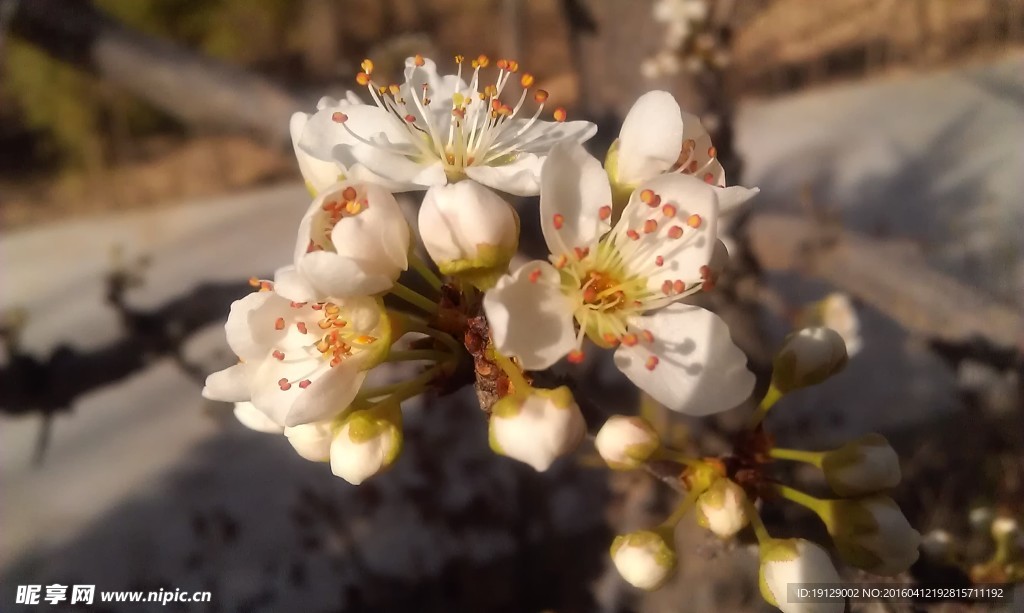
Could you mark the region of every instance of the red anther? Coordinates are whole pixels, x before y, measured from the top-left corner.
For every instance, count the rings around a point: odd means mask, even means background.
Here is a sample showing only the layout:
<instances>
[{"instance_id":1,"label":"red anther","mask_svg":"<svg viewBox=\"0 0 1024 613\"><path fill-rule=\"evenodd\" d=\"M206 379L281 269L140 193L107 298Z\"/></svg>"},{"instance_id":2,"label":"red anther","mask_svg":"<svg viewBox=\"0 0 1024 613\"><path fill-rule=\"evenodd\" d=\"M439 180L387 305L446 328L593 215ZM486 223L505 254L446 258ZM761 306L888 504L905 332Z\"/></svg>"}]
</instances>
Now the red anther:
<instances>
[{"instance_id":1,"label":"red anther","mask_svg":"<svg viewBox=\"0 0 1024 613\"><path fill-rule=\"evenodd\" d=\"M350 186L343 189L342 196L346 202L350 202L356 200L357 196L357 191L354 187Z\"/></svg>"},{"instance_id":2,"label":"red anther","mask_svg":"<svg viewBox=\"0 0 1024 613\"><path fill-rule=\"evenodd\" d=\"M461 108L457 108L452 110L452 115L459 118L460 119L465 119L465 109Z\"/></svg>"},{"instance_id":3,"label":"red anther","mask_svg":"<svg viewBox=\"0 0 1024 613\"><path fill-rule=\"evenodd\" d=\"M513 73L517 72L519 68L519 63L515 60L508 60L508 70Z\"/></svg>"},{"instance_id":4,"label":"red anther","mask_svg":"<svg viewBox=\"0 0 1024 613\"><path fill-rule=\"evenodd\" d=\"M420 67L424 66L425 62L425 60L422 55L418 54L414 56L414 62L415 66Z\"/></svg>"},{"instance_id":5,"label":"red anther","mask_svg":"<svg viewBox=\"0 0 1024 613\"><path fill-rule=\"evenodd\" d=\"M634 333L628 333L621 336L621 341L624 346L631 347L635 346L638 342L638 336Z\"/></svg>"},{"instance_id":6,"label":"red anther","mask_svg":"<svg viewBox=\"0 0 1024 613\"><path fill-rule=\"evenodd\" d=\"M564 216L561 214L555 214L553 217L553 224L555 229L558 230L562 229L564 222Z\"/></svg>"},{"instance_id":7,"label":"red anther","mask_svg":"<svg viewBox=\"0 0 1024 613\"><path fill-rule=\"evenodd\" d=\"M670 204L665 204L662 208L662 212L665 217L671 218L675 217L677 213L677 209L674 205Z\"/></svg>"},{"instance_id":8,"label":"red anther","mask_svg":"<svg viewBox=\"0 0 1024 613\"><path fill-rule=\"evenodd\" d=\"M584 354L582 350L574 350L569 352L567 359L570 363L577 364L582 363L584 359Z\"/></svg>"},{"instance_id":9,"label":"red anther","mask_svg":"<svg viewBox=\"0 0 1024 613\"><path fill-rule=\"evenodd\" d=\"M606 332L601 336L605 342L610 345L618 345L620 341L618 337L612 333Z\"/></svg>"},{"instance_id":10,"label":"red anther","mask_svg":"<svg viewBox=\"0 0 1024 613\"><path fill-rule=\"evenodd\" d=\"M653 371L657 366L660 360L655 356L649 356L645 362L645 366L648 370Z\"/></svg>"},{"instance_id":11,"label":"red anther","mask_svg":"<svg viewBox=\"0 0 1024 613\"><path fill-rule=\"evenodd\" d=\"M278 330L283 330L285 327L285 319L282 317L278 317L275 321L275 329Z\"/></svg>"},{"instance_id":12,"label":"red anther","mask_svg":"<svg viewBox=\"0 0 1024 613\"><path fill-rule=\"evenodd\" d=\"M654 337L653 333L649 330L642 330L641 336L645 343L650 344L654 342Z\"/></svg>"},{"instance_id":13,"label":"red anther","mask_svg":"<svg viewBox=\"0 0 1024 613\"><path fill-rule=\"evenodd\" d=\"M639 233L632 229L628 229L630 230L627 230L626 235L632 240L639 240L640 236Z\"/></svg>"},{"instance_id":14,"label":"red anther","mask_svg":"<svg viewBox=\"0 0 1024 613\"><path fill-rule=\"evenodd\" d=\"M600 207L599 211L599 217L601 220L605 220L609 219L612 213L612 207L608 205Z\"/></svg>"},{"instance_id":15,"label":"red anther","mask_svg":"<svg viewBox=\"0 0 1024 613\"><path fill-rule=\"evenodd\" d=\"M284 391L288 391L291 387L291 383L285 378L281 378L278 383L280 390Z\"/></svg>"},{"instance_id":16,"label":"red anther","mask_svg":"<svg viewBox=\"0 0 1024 613\"><path fill-rule=\"evenodd\" d=\"M583 302L593 304L597 299L598 292L595 288L591 287L587 287L583 293Z\"/></svg>"},{"instance_id":17,"label":"red anther","mask_svg":"<svg viewBox=\"0 0 1024 613\"><path fill-rule=\"evenodd\" d=\"M664 265L664 257L660 255L655 258L655 264L659 267Z\"/></svg>"},{"instance_id":18,"label":"red anther","mask_svg":"<svg viewBox=\"0 0 1024 613\"><path fill-rule=\"evenodd\" d=\"M691 214L687 219L686 223L690 227L695 229L700 227L702 224L702 219L700 215L696 214Z\"/></svg>"},{"instance_id":19,"label":"red anther","mask_svg":"<svg viewBox=\"0 0 1024 613\"><path fill-rule=\"evenodd\" d=\"M315 303L310 306L314 310L321 310L325 307L323 303Z\"/></svg>"},{"instance_id":20,"label":"red anther","mask_svg":"<svg viewBox=\"0 0 1024 613\"><path fill-rule=\"evenodd\" d=\"M497 112L502 106L502 104L500 100L494 97L491 101L491 110Z\"/></svg>"},{"instance_id":21,"label":"red anther","mask_svg":"<svg viewBox=\"0 0 1024 613\"><path fill-rule=\"evenodd\" d=\"M528 278L531 283L537 283L542 273L541 269L537 268L529 273Z\"/></svg>"},{"instance_id":22,"label":"red anther","mask_svg":"<svg viewBox=\"0 0 1024 613\"><path fill-rule=\"evenodd\" d=\"M331 117L333 122L340 123L344 123L348 120L348 116L341 112L334 112Z\"/></svg>"},{"instance_id":23,"label":"red anther","mask_svg":"<svg viewBox=\"0 0 1024 613\"><path fill-rule=\"evenodd\" d=\"M654 219L649 219L644 222L643 228L644 234L651 234L657 230L657 223Z\"/></svg>"},{"instance_id":24,"label":"red anther","mask_svg":"<svg viewBox=\"0 0 1024 613\"><path fill-rule=\"evenodd\" d=\"M652 204L656 196L655 192L650 189L643 189L640 194L640 201L650 206L654 206Z\"/></svg>"},{"instance_id":25,"label":"red anther","mask_svg":"<svg viewBox=\"0 0 1024 613\"><path fill-rule=\"evenodd\" d=\"M574 247L574 254L578 260L582 260L589 255L589 248Z\"/></svg>"},{"instance_id":26,"label":"red anther","mask_svg":"<svg viewBox=\"0 0 1024 613\"><path fill-rule=\"evenodd\" d=\"M292 308L303 308L306 304L307 303L301 302L297 302L293 301L289 303Z\"/></svg>"},{"instance_id":27,"label":"red anther","mask_svg":"<svg viewBox=\"0 0 1024 613\"><path fill-rule=\"evenodd\" d=\"M404 118L408 123L415 123L416 119L415 115L410 114L406 114Z\"/></svg>"},{"instance_id":28,"label":"red anther","mask_svg":"<svg viewBox=\"0 0 1024 613\"><path fill-rule=\"evenodd\" d=\"M261 286L261 282L258 278L254 277L250 277L248 281L249 285L252 287L257 288Z\"/></svg>"},{"instance_id":29,"label":"red anther","mask_svg":"<svg viewBox=\"0 0 1024 613\"><path fill-rule=\"evenodd\" d=\"M298 384L301 389L305 389L309 387L311 385L311 381L309 379L305 379L301 381Z\"/></svg>"},{"instance_id":30,"label":"red anther","mask_svg":"<svg viewBox=\"0 0 1024 613\"><path fill-rule=\"evenodd\" d=\"M669 280L665 280L662 285L661 289L663 294L667 295L671 295L673 287L673 283Z\"/></svg>"},{"instance_id":31,"label":"red anther","mask_svg":"<svg viewBox=\"0 0 1024 613\"><path fill-rule=\"evenodd\" d=\"M368 85L370 82L370 76L364 72L359 72L356 76L356 80L359 85L364 86Z\"/></svg>"},{"instance_id":32,"label":"red anther","mask_svg":"<svg viewBox=\"0 0 1024 613\"><path fill-rule=\"evenodd\" d=\"M301 321L296 323L296 327L299 332L303 334L309 333L308 332L308 331L306 323Z\"/></svg>"},{"instance_id":33,"label":"red anther","mask_svg":"<svg viewBox=\"0 0 1024 613\"><path fill-rule=\"evenodd\" d=\"M274 350L272 353L272 357L280 361L284 360L286 356L285 355L282 351L278 350Z\"/></svg>"},{"instance_id":34,"label":"red anther","mask_svg":"<svg viewBox=\"0 0 1024 613\"><path fill-rule=\"evenodd\" d=\"M341 362L342 361L340 357L336 356L331 359L330 363L330 367L337 367Z\"/></svg>"},{"instance_id":35,"label":"red anther","mask_svg":"<svg viewBox=\"0 0 1024 613\"><path fill-rule=\"evenodd\" d=\"M675 280L672 285L673 292L677 294L683 293L685 289L685 283L681 280Z\"/></svg>"},{"instance_id":36,"label":"red anther","mask_svg":"<svg viewBox=\"0 0 1024 613\"><path fill-rule=\"evenodd\" d=\"M706 183L710 184L714 184L714 176L711 172L705 174L703 178Z\"/></svg>"},{"instance_id":37,"label":"red anther","mask_svg":"<svg viewBox=\"0 0 1024 613\"><path fill-rule=\"evenodd\" d=\"M683 228L680 226L673 226L669 229L668 234L669 238L676 239L680 238L683 234Z\"/></svg>"},{"instance_id":38,"label":"red anther","mask_svg":"<svg viewBox=\"0 0 1024 613\"><path fill-rule=\"evenodd\" d=\"M562 122L566 121L567 117L567 113L565 109L560 107L554 111L553 116L556 122Z\"/></svg>"},{"instance_id":39,"label":"red anther","mask_svg":"<svg viewBox=\"0 0 1024 613\"><path fill-rule=\"evenodd\" d=\"M534 93L534 101L539 104L542 104L546 102L550 94L545 90L539 89Z\"/></svg>"}]
</instances>

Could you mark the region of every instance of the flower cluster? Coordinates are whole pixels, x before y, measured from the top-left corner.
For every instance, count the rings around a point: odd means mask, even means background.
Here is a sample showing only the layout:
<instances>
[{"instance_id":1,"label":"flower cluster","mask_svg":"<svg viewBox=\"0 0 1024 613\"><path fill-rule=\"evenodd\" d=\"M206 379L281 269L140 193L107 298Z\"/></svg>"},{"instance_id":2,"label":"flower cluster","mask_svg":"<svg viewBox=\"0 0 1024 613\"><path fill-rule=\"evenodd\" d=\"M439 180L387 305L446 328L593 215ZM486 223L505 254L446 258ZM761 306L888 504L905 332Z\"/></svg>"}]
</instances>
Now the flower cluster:
<instances>
[{"instance_id":1,"label":"flower cluster","mask_svg":"<svg viewBox=\"0 0 1024 613\"><path fill-rule=\"evenodd\" d=\"M224 330L238 363L209 376L203 392L207 398L234 403L237 420L256 431L283 434L301 457L329 464L334 474L356 485L395 464L402 448L402 403L420 394L474 384L489 423L489 442L493 451L543 471L581 446L589 430L573 388L548 370L562 360L572 366L607 349L619 371L648 397L678 413L699 417L738 407L750 397L755 380L722 318L690 300L698 293L713 290L729 255L719 236L719 219L753 197L758 190L727 185L708 132L666 92L649 92L637 100L603 162L581 146L597 132L593 123L568 120L564 108L546 111L548 95L515 60L455 57L456 75L440 75L433 60L409 57L400 80L384 81L367 59L356 79L369 103L354 94L320 101L314 114L295 113L290 126L296 157L312 199L296 231L293 258L266 280L252 279L254 292L233 304ZM666 579L675 559L670 531L692 506L702 526L729 538L752 522L761 539L766 599L777 602L776 587L798 575L804 557L828 557L810 543L770 539L752 510L767 481L737 479L736 467L756 477L767 454L760 426L751 437L765 454L739 453L737 461L692 460L662 446L657 432L640 417L609 418L593 442L612 469L635 469L657 459L684 463L690 494L662 527L616 538L611 555L625 578L638 587L654 588ZM782 488L776 493L815 508L825 521L845 559L876 572L897 572L911 562L909 526L882 491L900 480L895 456L881 437L869 437L823 455L773 449L771 457L811 462L822 468L840 499L819 500ZM826 379L845 365L846 349L837 333L823 328L797 332L778 355L772 387L755 419L759 420L780 395ZM540 228L548 256L509 268L519 245L521 222ZM425 190L411 224L394 194ZM539 196L539 206L515 209L505 196ZM400 362L415 363L412 373L395 381L396 373L411 371L383 366Z\"/></svg>"}]
</instances>

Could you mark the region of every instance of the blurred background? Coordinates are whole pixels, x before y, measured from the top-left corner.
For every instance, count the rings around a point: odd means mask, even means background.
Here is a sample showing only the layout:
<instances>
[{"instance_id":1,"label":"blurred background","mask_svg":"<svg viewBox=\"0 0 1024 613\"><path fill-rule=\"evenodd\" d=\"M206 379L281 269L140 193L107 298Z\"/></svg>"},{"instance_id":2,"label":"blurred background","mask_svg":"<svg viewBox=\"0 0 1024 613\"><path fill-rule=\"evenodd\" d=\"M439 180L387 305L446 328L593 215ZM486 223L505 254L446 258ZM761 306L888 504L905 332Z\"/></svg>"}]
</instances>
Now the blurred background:
<instances>
[{"instance_id":1,"label":"blurred background","mask_svg":"<svg viewBox=\"0 0 1024 613\"><path fill-rule=\"evenodd\" d=\"M679 577L658 593L643 596L619 580L606 553L613 535L659 522L675 494L646 474L608 474L585 452L540 475L487 449L485 419L471 391L406 403L406 450L392 471L356 488L298 457L283 438L246 431L226 407L199 396L204 375L233 361L222 330L229 303L291 258L294 228L309 202L290 149L288 115L351 88L364 56L392 74L407 56L422 52L448 71L455 53L516 58L572 117L596 121L602 130L588 147L602 156L633 100L649 89L668 89L709 128L731 183L761 187L761 195L730 224L731 268L712 300L763 380L782 337L824 297L842 294L845 331L861 345L844 372L825 384L787 396L772 412L768 427L784 446L823 450L870 431L884 433L901 454L905 482L893 494L919 531L947 530L956 546L952 558L924 558L901 581L965 577L991 555L985 514L1024 516L1024 431L1021 309L1024 304L1024 0L288 0L0 0L0 543L0 609L13 612L17 584L96 584L98 590L175 588L212 591L214 601L181 611L767 611L756 589L757 551L742 541L725 545L684 521ZM705 455L725 452L749 411L747 406L706 420L657 415L664 437ZM607 400L607 412L635 412L638 402L608 363L593 361L574 373ZM827 536L802 509L773 505L765 513L773 534ZM537 230L528 201L520 204L525 234ZM813 490L816 477L796 471L791 478Z\"/></svg>"}]
</instances>

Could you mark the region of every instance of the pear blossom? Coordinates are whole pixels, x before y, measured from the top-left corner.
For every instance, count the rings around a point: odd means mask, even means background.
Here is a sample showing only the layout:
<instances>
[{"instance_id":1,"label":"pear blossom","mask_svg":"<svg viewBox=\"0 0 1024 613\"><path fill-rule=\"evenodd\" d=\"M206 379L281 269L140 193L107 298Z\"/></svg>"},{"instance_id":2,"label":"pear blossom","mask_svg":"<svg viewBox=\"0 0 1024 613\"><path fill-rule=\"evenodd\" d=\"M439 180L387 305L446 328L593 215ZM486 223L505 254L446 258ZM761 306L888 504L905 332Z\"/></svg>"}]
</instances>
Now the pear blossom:
<instances>
[{"instance_id":1,"label":"pear blossom","mask_svg":"<svg viewBox=\"0 0 1024 613\"><path fill-rule=\"evenodd\" d=\"M741 486L729 479L721 478L713 482L709 488L697 498L695 509L698 524L708 529L721 538L731 538L749 523L749 519L745 510L746 495Z\"/></svg>"},{"instance_id":2,"label":"pear blossom","mask_svg":"<svg viewBox=\"0 0 1024 613\"><path fill-rule=\"evenodd\" d=\"M839 334L829 328L817 327L802 329L788 335L773 362L772 384L780 391L784 393L801 388L819 384L844 369L848 360L845 342Z\"/></svg>"},{"instance_id":3,"label":"pear blossom","mask_svg":"<svg viewBox=\"0 0 1024 613\"><path fill-rule=\"evenodd\" d=\"M661 445L658 434L650 423L641 417L633 416L614 415L608 419L595 436L595 446L600 456L612 469L621 470L635 469L641 466Z\"/></svg>"},{"instance_id":4,"label":"pear blossom","mask_svg":"<svg viewBox=\"0 0 1024 613\"><path fill-rule=\"evenodd\" d=\"M300 223L294 255L294 264L280 269L275 273L276 292L289 299L300 302L314 302L326 296L338 298L374 295L389 290L402 272L408 268L408 254L410 243L410 229L394 196L382 187L366 183L341 182L323 190L310 206Z\"/></svg>"},{"instance_id":5,"label":"pear blossom","mask_svg":"<svg viewBox=\"0 0 1024 613\"><path fill-rule=\"evenodd\" d=\"M824 298L805 307L797 317L797 323L801 327L823 326L835 331L844 339L848 356L852 357L858 353L862 347L863 341L860 332L860 320L852 301L847 294L840 292L832 292Z\"/></svg>"},{"instance_id":6,"label":"pear blossom","mask_svg":"<svg viewBox=\"0 0 1024 613\"><path fill-rule=\"evenodd\" d=\"M804 539L773 539L761 545L760 554L759 582L762 595L767 602L777 607L784 613L842 613L845 609L845 603L841 601L830 602L790 600L789 584L801 584L836 585L840 584L840 578L827 552L816 544Z\"/></svg>"},{"instance_id":7,"label":"pear blossom","mask_svg":"<svg viewBox=\"0 0 1024 613\"><path fill-rule=\"evenodd\" d=\"M285 429L259 410L250 402L236 402L233 413L237 420L244 426L252 430L265 433L272 433L281 434Z\"/></svg>"},{"instance_id":8,"label":"pear blossom","mask_svg":"<svg viewBox=\"0 0 1024 613\"><path fill-rule=\"evenodd\" d=\"M299 140L299 147L318 159L333 159L346 167L357 165L383 178L392 191L417 190L470 178L492 188L518 195L534 195L538 192L540 167L552 144L562 141L584 142L596 133L596 125L582 121L565 122L565 109L555 109L553 122L539 120L549 94L544 90L534 89L534 76L524 72L517 80L522 91L518 98L505 90L519 69L518 61L497 60L495 82L487 84L484 74L491 61L484 55L468 62L461 56L456 56L457 74L440 76L433 60L417 56L407 59L401 84L375 83L372 60L364 60L356 81L366 86L373 104L325 106L310 119ZM467 62L472 68L468 83L462 78ZM537 108L532 114L526 109L534 104Z\"/></svg>"},{"instance_id":9,"label":"pear blossom","mask_svg":"<svg viewBox=\"0 0 1024 613\"><path fill-rule=\"evenodd\" d=\"M909 523L897 504L889 496L874 495L865 498L828 500L819 514L826 525L842 558L851 565L878 575L893 576L907 570L918 558L921 535Z\"/></svg>"},{"instance_id":10,"label":"pear blossom","mask_svg":"<svg viewBox=\"0 0 1024 613\"><path fill-rule=\"evenodd\" d=\"M202 394L209 399L233 402L250 402L254 408L280 427L294 426L332 418L346 409L355 396L368 370L385 358L390 344L390 323L379 301L371 298L335 299L312 303L292 302L270 289L253 293L233 303L225 327L228 345L240 360L238 364L209 375ZM243 422L250 426L256 421L245 416L248 406L243 404Z\"/></svg>"},{"instance_id":11,"label":"pear blossom","mask_svg":"<svg viewBox=\"0 0 1024 613\"><path fill-rule=\"evenodd\" d=\"M682 111L674 97L668 92L657 90L643 94L633 105L623 121L619 136L608 152L606 166L615 198L616 213L631 193L642 183L663 174L680 174L693 176L713 186L717 194L720 216L727 216L760 191L756 188L750 189L739 186L726 187L725 171L717 158L717 152L708 133L697 116Z\"/></svg>"},{"instance_id":12,"label":"pear blossom","mask_svg":"<svg viewBox=\"0 0 1024 613\"><path fill-rule=\"evenodd\" d=\"M833 491L844 497L868 494L892 488L899 484L901 477L899 459L896 453L885 438L878 434L868 434L837 449L827 452L822 456L821 464L825 477Z\"/></svg>"},{"instance_id":13,"label":"pear blossom","mask_svg":"<svg viewBox=\"0 0 1024 613\"><path fill-rule=\"evenodd\" d=\"M319 462L327 462L330 458L330 451L335 429L335 420L324 420L285 428L283 432L288 441L300 456L310 461Z\"/></svg>"},{"instance_id":14,"label":"pear blossom","mask_svg":"<svg viewBox=\"0 0 1024 613\"><path fill-rule=\"evenodd\" d=\"M557 458L570 453L578 447L586 433L586 425L581 412L568 388L560 387L552 390L532 389L504 397L493 406L489 424L489 439L492 450L530 465L539 472L547 470Z\"/></svg>"},{"instance_id":15,"label":"pear blossom","mask_svg":"<svg viewBox=\"0 0 1024 613\"><path fill-rule=\"evenodd\" d=\"M667 580L676 564L676 555L671 544L662 535L654 531L645 530L617 536L614 540L610 550L614 565L622 578L635 587L646 590L654 590Z\"/></svg>"},{"instance_id":16,"label":"pear blossom","mask_svg":"<svg viewBox=\"0 0 1024 613\"><path fill-rule=\"evenodd\" d=\"M299 168L308 190L314 197L324 189L345 178L348 171L345 166L332 158L318 158L300 144L303 134L310 123L311 113L297 112L291 116L289 127L294 151ZM347 92L345 99L339 100L328 97L321 98L317 105L318 111L328 107L336 108L354 104L360 104L360 99L351 92Z\"/></svg>"},{"instance_id":17,"label":"pear blossom","mask_svg":"<svg viewBox=\"0 0 1024 613\"><path fill-rule=\"evenodd\" d=\"M432 187L427 192L419 209L418 226L425 248L443 274L460 276L471 279L499 275L507 271L508 263L518 248L519 224L515 209L494 192L471 179L452 184ZM484 278L482 284L489 284Z\"/></svg>"},{"instance_id":18,"label":"pear blossom","mask_svg":"<svg viewBox=\"0 0 1024 613\"><path fill-rule=\"evenodd\" d=\"M401 450L403 441L401 408L397 402L386 401L371 408L351 412L341 418L340 425L329 447L329 458L332 472L354 485L358 485L367 479L389 468L397 458Z\"/></svg>"},{"instance_id":19,"label":"pear blossom","mask_svg":"<svg viewBox=\"0 0 1024 613\"><path fill-rule=\"evenodd\" d=\"M526 370L543 370L567 355L571 363L580 361L585 337L604 348L615 348L615 364L632 382L670 409L694 415L704 415L732 408L750 396L755 377L746 369L746 356L732 343L727 326L718 316L699 307L679 304L680 300L714 284L714 274L709 265L716 247L717 194L708 184L687 175L667 174L648 180L635 191L618 222L611 228L611 189L601 164L578 145L554 146L543 168L540 203L542 232L551 254L550 261L530 261L500 280L484 297L484 306L496 348L505 355L515 356Z\"/></svg>"}]
</instances>

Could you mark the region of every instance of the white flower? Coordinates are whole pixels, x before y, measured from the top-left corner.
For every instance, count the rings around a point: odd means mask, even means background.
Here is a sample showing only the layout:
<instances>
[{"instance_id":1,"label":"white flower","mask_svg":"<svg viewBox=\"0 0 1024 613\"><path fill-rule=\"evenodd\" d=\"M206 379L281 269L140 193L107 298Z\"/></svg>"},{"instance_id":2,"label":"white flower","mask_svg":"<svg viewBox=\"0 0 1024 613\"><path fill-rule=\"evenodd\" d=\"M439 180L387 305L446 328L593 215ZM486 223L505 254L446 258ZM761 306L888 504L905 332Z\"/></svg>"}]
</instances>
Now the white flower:
<instances>
[{"instance_id":1,"label":"white flower","mask_svg":"<svg viewBox=\"0 0 1024 613\"><path fill-rule=\"evenodd\" d=\"M203 392L204 397L216 400L239 402L251 400L254 407L280 426L294 426L331 418L345 410L358 391L367 371L384 358L390 345L390 324L379 302L369 297L313 303L294 303L271 291L259 291L234 302L225 327L228 344L242 362L208 376Z\"/></svg>"},{"instance_id":2,"label":"white flower","mask_svg":"<svg viewBox=\"0 0 1024 613\"><path fill-rule=\"evenodd\" d=\"M797 389L818 384L841 371L846 365L848 357L844 340L837 332L828 328L818 327L816 328L805 328L788 335L773 362L772 382L778 390L784 393Z\"/></svg>"},{"instance_id":3,"label":"white flower","mask_svg":"<svg viewBox=\"0 0 1024 613\"><path fill-rule=\"evenodd\" d=\"M470 179L449 185L432 187L427 191L419 210L418 227L427 251L443 274L464 276L469 278L485 275L503 274L507 269L508 263L517 250L519 235L518 218L513 208L493 191Z\"/></svg>"},{"instance_id":4,"label":"white flower","mask_svg":"<svg viewBox=\"0 0 1024 613\"><path fill-rule=\"evenodd\" d=\"M889 496L875 495L869 497L858 499L828 500L826 508L821 514L842 558L851 565L878 575L892 576L905 571L918 559L921 534L912 528L898 506Z\"/></svg>"},{"instance_id":5,"label":"white flower","mask_svg":"<svg viewBox=\"0 0 1024 613\"><path fill-rule=\"evenodd\" d=\"M285 428L283 432L289 442L300 456L308 460L316 462L327 462L330 458L330 450L334 433L334 420L327 420Z\"/></svg>"},{"instance_id":6,"label":"white flower","mask_svg":"<svg viewBox=\"0 0 1024 613\"><path fill-rule=\"evenodd\" d=\"M789 600L789 584L815 584L822 588L829 584L838 587L840 583L838 574L827 552L818 545L803 539L774 540L761 545L760 586L762 595L766 601L777 607L784 613L842 613L845 608L845 602L799 602L796 598Z\"/></svg>"},{"instance_id":7,"label":"white flower","mask_svg":"<svg viewBox=\"0 0 1024 613\"><path fill-rule=\"evenodd\" d=\"M328 296L339 298L374 295L389 290L402 272L407 269L410 240L410 229L394 196L382 187L371 184L342 182L325 189L312 203L300 223L294 257L294 265L279 269L275 275L276 291L291 300L309 302Z\"/></svg>"},{"instance_id":8,"label":"white flower","mask_svg":"<svg viewBox=\"0 0 1024 613\"><path fill-rule=\"evenodd\" d=\"M656 589L669 577L676 564L676 556L671 545L659 534L653 531L638 531L616 537L610 549L613 563L623 579L635 587L646 590Z\"/></svg>"},{"instance_id":9,"label":"white flower","mask_svg":"<svg viewBox=\"0 0 1024 613\"><path fill-rule=\"evenodd\" d=\"M863 343L860 333L860 320L852 302L847 294L839 292L832 292L823 299L806 307L797 318L799 327L823 326L836 331L844 340L849 358L853 356L860 351Z\"/></svg>"},{"instance_id":10,"label":"white flower","mask_svg":"<svg viewBox=\"0 0 1024 613\"><path fill-rule=\"evenodd\" d=\"M554 389L531 389L527 392L506 396L494 404L489 423L489 438L491 447L495 452L528 464L540 472L547 470L556 459L575 450L583 440L586 432L586 425L579 408L568 388L561 387Z\"/></svg>"},{"instance_id":11,"label":"white flower","mask_svg":"<svg viewBox=\"0 0 1024 613\"><path fill-rule=\"evenodd\" d=\"M501 280L485 295L484 306L496 347L504 354L516 356L526 370L546 369L567 354L570 361L580 361L585 336L604 348L616 347L615 364L639 387L673 410L699 416L729 409L747 399L755 381L742 352L732 343L727 326L717 315L697 307L674 303L714 283L714 274L709 265L716 245L717 195L707 184L686 175L674 174L653 178L634 193L616 226L610 229L611 193L606 175L599 162L577 145L558 145L552 151L544 167L540 202L542 231L551 253L551 263L532 260Z\"/></svg>"},{"instance_id":12,"label":"white flower","mask_svg":"<svg viewBox=\"0 0 1024 613\"><path fill-rule=\"evenodd\" d=\"M900 483L901 475L899 458L886 439L878 434L869 434L823 455L821 465L830 487L838 494L845 497L856 496L873 493L892 488Z\"/></svg>"},{"instance_id":13,"label":"white flower","mask_svg":"<svg viewBox=\"0 0 1024 613\"><path fill-rule=\"evenodd\" d=\"M397 458L401 450L403 440L401 411L398 403L386 402L367 409L355 411L343 417L339 428L331 443L329 453L332 472L352 484L357 485L390 467Z\"/></svg>"},{"instance_id":14,"label":"white flower","mask_svg":"<svg viewBox=\"0 0 1024 613\"><path fill-rule=\"evenodd\" d=\"M708 490L699 496L696 502L696 517L698 523L720 537L729 539L746 526L749 522L745 507L746 496L742 488L730 479L720 478L715 481Z\"/></svg>"},{"instance_id":15,"label":"white flower","mask_svg":"<svg viewBox=\"0 0 1024 613\"><path fill-rule=\"evenodd\" d=\"M665 173L691 175L715 187L721 215L726 215L757 194L759 190L736 186L725 188L725 174L709 135L697 116L682 111L674 97L666 91L651 91L641 96L626 115L618 138L608 153L606 165L614 190L616 205L620 203L642 183Z\"/></svg>"},{"instance_id":16,"label":"white flower","mask_svg":"<svg viewBox=\"0 0 1024 613\"><path fill-rule=\"evenodd\" d=\"M596 435L595 446L599 454L611 469L624 470L633 469L642 465L660 446L658 434L650 423L641 417L616 415L609 418Z\"/></svg>"},{"instance_id":17,"label":"white flower","mask_svg":"<svg viewBox=\"0 0 1024 613\"><path fill-rule=\"evenodd\" d=\"M321 191L337 182L346 178L347 169L336 160L329 158L319 158L311 153L304 147L300 146L300 142L312 116L308 113L296 112L291 116L289 128L295 154L299 168L308 189L314 197ZM347 92L346 99L341 101L326 97L322 98L318 103L317 108L322 109L329 106L341 108L347 105L358 104L360 100L351 92Z\"/></svg>"},{"instance_id":18,"label":"white flower","mask_svg":"<svg viewBox=\"0 0 1024 613\"><path fill-rule=\"evenodd\" d=\"M501 60L496 63L498 73L494 84L484 84L482 72L491 62L483 55L471 61L472 71L468 85L462 78L464 59L457 55L458 75L439 76L433 61L419 56L407 59L402 84L380 84L373 81L373 63L366 59L356 81L366 85L374 104L327 106L311 118L298 144L317 158L338 160L344 167L357 164L389 181L388 187L394 191L421 189L469 178L496 189L519 195L536 195L538 188L538 174L545 155L554 143L565 140L584 142L596 133L596 125L581 121L564 123L565 111L558 108L554 114L556 123L538 120L548 96L544 90L529 91L535 79L528 73L518 78L522 92L518 99L505 88L519 68L517 61ZM532 98L537 109L527 119L527 99Z\"/></svg>"},{"instance_id":19,"label":"white flower","mask_svg":"<svg viewBox=\"0 0 1024 613\"><path fill-rule=\"evenodd\" d=\"M284 431L283 427L272 420L259 410L250 402L236 402L233 413L237 420L243 425L248 428L259 432L280 434Z\"/></svg>"}]
</instances>

